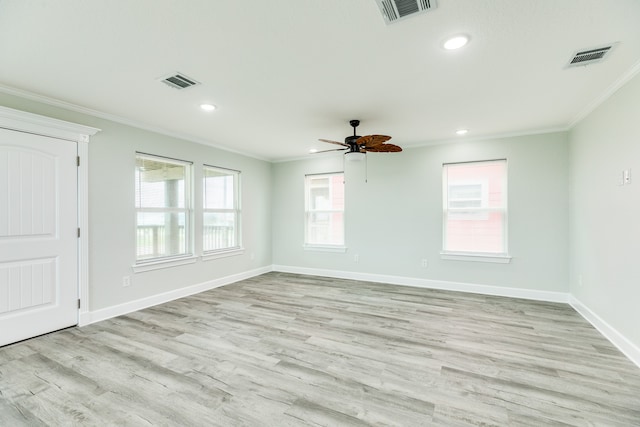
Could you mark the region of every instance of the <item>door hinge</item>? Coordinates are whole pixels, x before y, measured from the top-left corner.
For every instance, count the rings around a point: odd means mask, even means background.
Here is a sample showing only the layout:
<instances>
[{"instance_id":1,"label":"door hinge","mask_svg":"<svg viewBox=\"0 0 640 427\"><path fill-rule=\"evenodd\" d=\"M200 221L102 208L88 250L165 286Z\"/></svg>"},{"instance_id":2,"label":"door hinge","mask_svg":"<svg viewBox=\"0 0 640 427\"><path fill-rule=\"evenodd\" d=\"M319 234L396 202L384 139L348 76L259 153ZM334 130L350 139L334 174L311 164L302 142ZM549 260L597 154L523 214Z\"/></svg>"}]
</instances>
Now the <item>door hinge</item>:
<instances>
[{"instance_id":1,"label":"door hinge","mask_svg":"<svg viewBox=\"0 0 640 427\"><path fill-rule=\"evenodd\" d=\"M80 166L80 156L77 156L77 166Z\"/></svg>"},{"instance_id":2,"label":"door hinge","mask_svg":"<svg viewBox=\"0 0 640 427\"><path fill-rule=\"evenodd\" d=\"M80 309L81 307L81 301L79 298L77 301L77 308Z\"/></svg>"},{"instance_id":3,"label":"door hinge","mask_svg":"<svg viewBox=\"0 0 640 427\"><path fill-rule=\"evenodd\" d=\"M79 239L80 235L80 228L78 228L77 231L77 236Z\"/></svg>"}]
</instances>

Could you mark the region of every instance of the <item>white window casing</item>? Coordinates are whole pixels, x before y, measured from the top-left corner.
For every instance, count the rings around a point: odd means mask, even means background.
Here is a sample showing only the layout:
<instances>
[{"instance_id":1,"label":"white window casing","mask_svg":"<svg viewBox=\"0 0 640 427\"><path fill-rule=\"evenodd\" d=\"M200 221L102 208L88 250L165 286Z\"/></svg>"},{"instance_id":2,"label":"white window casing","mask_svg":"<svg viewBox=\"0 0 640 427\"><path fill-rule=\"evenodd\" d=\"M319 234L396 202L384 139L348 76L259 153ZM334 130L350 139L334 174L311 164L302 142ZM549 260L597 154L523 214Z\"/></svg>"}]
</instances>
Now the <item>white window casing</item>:
<instances>
[{"instance_id":1,"label":"white window casing","mask_svg":"<svg viewBox=\"0 0 640 427\"><path fill-rule=\"evenodd\" d=\"M202 231L203 259L206 260L243 254L244 250L241 241L241 217L240 194L240 171L211 166L203 165L203 196Z\"/></svg>"},{"instance_id":2,"label":"white window casing","mask_svg":"<svg viewBox=\"0 0 640 427\"><path fill-rule=\"evenodd\" d=\"M136 241L136 253L134 271L142 271L189 262L193 255L192 163L185 161L142 153L136 153L135 181Z\"/></svg>"},{"instance_id":3,"label":"white window casing","mask_svg":"<svg viewBox=\"0 0 640 427\"><path fill-rule=\"evenodd\" d=\"M344 236L344 176L343 172L305 175L305 235L304 246L305 250L313 250L329 252L342 252L346 251Z\"/></svg>"},{"instance_id":4,"label":"white window casing","mask_svg":"<svg viewBox=\"0 0 640 427\"><path fill-rule=\"evenodd\" d=\"M443 164L443 249L441 253L441 259L451 260L508 263L510 259L508 250L507 160L497 160Z\"/></svg>"}]
</instances>

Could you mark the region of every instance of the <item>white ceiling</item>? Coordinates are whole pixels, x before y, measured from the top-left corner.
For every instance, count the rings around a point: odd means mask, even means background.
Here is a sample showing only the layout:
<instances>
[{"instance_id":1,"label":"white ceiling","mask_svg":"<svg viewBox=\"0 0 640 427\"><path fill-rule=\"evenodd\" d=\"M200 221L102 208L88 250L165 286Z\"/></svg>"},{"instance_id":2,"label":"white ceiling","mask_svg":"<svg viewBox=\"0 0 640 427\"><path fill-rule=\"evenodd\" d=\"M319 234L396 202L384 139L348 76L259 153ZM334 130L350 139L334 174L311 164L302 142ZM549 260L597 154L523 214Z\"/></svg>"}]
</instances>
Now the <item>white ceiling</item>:
<instances>
[{"instance_id":1,"label":"white ceiling","mask_svg":"<svg viewBox=\"0 0 640 427\"><path fill-rule=\"evenodd\" d=\"M406 147L452 140L567 129L640 65L640 0L438 0L435 10L386 26L374 0L0 0L0 85L66 102L153 129L274 161L305 156L311 148L328 149L336 147L316 142L318 138L341 140L350 134L349 119L361 119L360 135L375 133L393 135L391 142ZM620 42L605 62L566 70L565 66L575 51L614 42ZM203 83L180 92L157 81L177 70ZM471 43L459 51L446 51L440 46L448 36L460 33L471 35ZM205 101L219 106L217 111L205 114L198 106ZM455 130L462 127L470 129L465 137L456 137Z\"/></svg>"}]
</instances>

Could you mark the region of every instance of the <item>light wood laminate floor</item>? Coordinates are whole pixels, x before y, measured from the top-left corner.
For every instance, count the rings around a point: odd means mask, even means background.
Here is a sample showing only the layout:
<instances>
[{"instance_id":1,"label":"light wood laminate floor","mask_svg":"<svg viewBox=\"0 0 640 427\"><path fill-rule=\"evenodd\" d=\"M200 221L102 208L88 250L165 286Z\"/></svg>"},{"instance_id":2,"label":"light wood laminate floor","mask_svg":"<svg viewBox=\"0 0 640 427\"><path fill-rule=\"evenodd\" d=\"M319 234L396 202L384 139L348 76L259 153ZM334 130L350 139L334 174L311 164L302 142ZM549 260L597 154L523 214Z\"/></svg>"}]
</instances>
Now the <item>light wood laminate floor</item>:
<instances>
[{"instance_id":1,"label":"light wood laminate floor","mask_svg":"<svg viewBox=\"0 0 640 427\"><path fill-rule=\"evenodd\" d=\"M229 426L547 426L640 426L640 371L568 305L271 272L262 276L82 328L72 328L0 349L0 426L132 425Z\"/></svg>"}]
</instances>

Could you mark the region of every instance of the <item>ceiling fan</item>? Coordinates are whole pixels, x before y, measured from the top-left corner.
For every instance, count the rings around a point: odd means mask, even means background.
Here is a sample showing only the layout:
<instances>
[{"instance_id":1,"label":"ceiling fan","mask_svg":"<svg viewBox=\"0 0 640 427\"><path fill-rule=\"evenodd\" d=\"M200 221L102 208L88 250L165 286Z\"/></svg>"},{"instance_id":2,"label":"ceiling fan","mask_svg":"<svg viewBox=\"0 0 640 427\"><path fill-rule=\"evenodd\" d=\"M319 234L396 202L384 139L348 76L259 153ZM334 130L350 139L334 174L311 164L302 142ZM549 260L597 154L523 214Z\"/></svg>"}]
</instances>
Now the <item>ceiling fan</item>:
<instances>
[{"instance_id":1,"label":"ceiling fan","mask_svg":"<svg viewBox=\"0 0 640 427\"><path fill-rule=\"evenodd\" d=\"M353 127L353 135L346 137L344 143L325 139L318 139L320 141L345 147L340 149L319 151L318 153L332 151L345 151L345 158L351 160L362 160L367 152L401 152L402 148L396 145L385 143L392 137L384 135L372 135L360 136L356 135L356 128L360 125L360 120L352 120L348 123Z\"/></svg>"}]
</instances>

